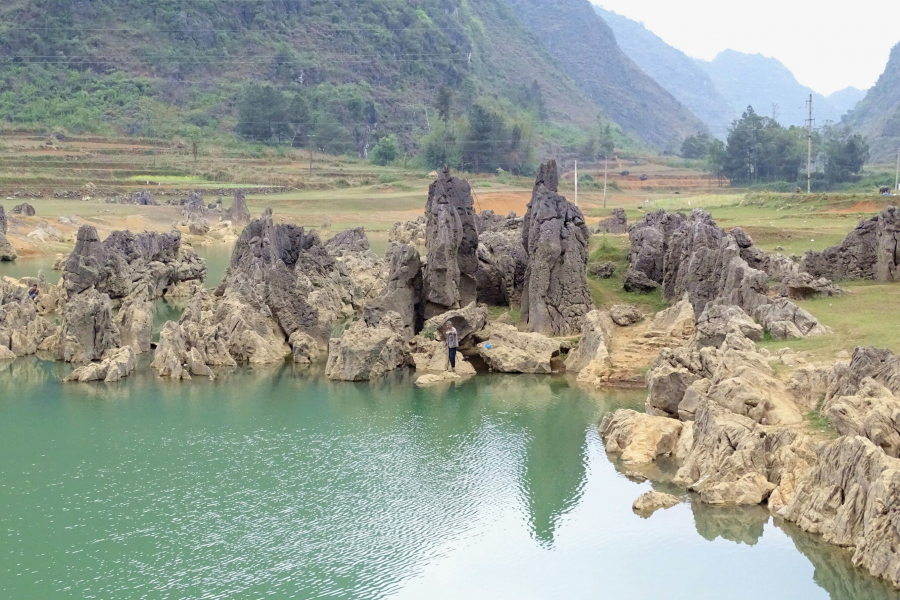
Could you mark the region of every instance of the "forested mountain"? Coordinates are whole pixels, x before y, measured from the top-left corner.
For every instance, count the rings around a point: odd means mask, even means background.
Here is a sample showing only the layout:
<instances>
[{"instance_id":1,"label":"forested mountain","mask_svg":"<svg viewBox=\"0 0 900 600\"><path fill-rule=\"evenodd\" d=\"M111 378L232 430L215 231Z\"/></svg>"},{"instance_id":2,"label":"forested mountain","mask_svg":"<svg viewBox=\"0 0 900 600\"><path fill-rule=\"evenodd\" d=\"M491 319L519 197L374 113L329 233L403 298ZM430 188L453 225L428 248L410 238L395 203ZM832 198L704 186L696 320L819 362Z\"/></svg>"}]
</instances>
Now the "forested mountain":
<instances>
[{"instance_id":1,"label":"forested mountain","mask_svg":"<svg viewBox=\"0 0 900 600\"><path fill-rule=\"evenodd\" d=\"M620 48L643 70L706 124L715 136L724 139L731 122L740 115L719 93L706 71L691 58L679 50L669 45L642 24L598 6L594 9L612 29Z\"/></svg>"},{"instance_id":2,"label":"forested mountain","mask_svg":"<svg viewBox=\"0 0 900 600\"><path fill-rule=\"evenodd\" d=\"M707 130L705 124L648 75L619 48L612 30L594 11L589 0L506 0L518 16L549 49L565 70L614 122L643 139L663 149L677 149L685 138L694 133Z\"/></svg>"},{"instance_id":3,"label":"forested mountain","mask_svg":"<svg viewBox=\"0 0 900 600\"><path fill-rule=\"evenodd\" d=\"M807 101L812 92L814 114L817 124L822 125L829 121L838 122L844 113L832 105L825 97L800 84L791 72L779 60L758 54L753 55L725 49L711 61L696 60L707 72L718 90L736 112L741 113L750 105L757 113L771 117L777 113L777 120L784 125L803 125L808 117Z\"/></svg>"},{"instance_id":4,"label":"forested mountain","mask_svg":"<svg viewBox=\"0 0 900 600\"><path fill-rule=\"evenodd\" d=\"M475 102L494 103L497 113L581 129L595 124L599 109L562 69L537 37L529 33L503 0L210 0L195 2L168 0L10 0L0 5L0 120L18 127L57 127L74 131L166 137L213 135L238 126L240 107L256 112L242 123L246 131L303 145L310 140L327 151L364 153L386 132L397 133L405 149L414 148L438 118L433 104L439 90L444 90L444 119L461 119ZM662 140L678 136L661 124L651 124L665 132ZM651 119L654 114L643 111L639 117ZM247 95L249 87L260 93Z\"/></svg>"},{"instance_id":5,"label":"forested mountain","mask_svg":"<svg viewBox=\"0 0 900 600\"><path fill-rule=\"evenodd\" d=\"M860 101L866 96L867 91L852 87L848 87L831 94L826 97L828 104L834 108L842 117L855 108Z\"/></svg>"},{"instance_id":6,"label":"forested mountain","mask_svg":"<svg viewBox=\"0 0 900 600\"><path fill-rule=\"evenodd\" d=\"M870 146L871 158L876 161L889 161L896 158L896 154L900 148L900 43L892 49L886 68L874 87L870 89L863 100L845 117L845 122L868 138Z\"/></svg>"}]
</instances>

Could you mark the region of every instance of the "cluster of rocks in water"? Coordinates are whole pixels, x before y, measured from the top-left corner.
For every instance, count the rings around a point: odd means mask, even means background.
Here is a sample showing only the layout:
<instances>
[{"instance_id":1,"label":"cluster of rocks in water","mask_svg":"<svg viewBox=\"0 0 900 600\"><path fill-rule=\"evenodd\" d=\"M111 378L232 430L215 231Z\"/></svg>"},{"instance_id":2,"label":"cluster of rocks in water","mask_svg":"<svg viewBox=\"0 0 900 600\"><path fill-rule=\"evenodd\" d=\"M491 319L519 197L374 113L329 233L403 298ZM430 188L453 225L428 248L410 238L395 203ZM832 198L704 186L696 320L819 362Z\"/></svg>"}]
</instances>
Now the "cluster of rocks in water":
<instances>
[{"instance_id":1,"label":"cluster of rocks in water","mask_svg":"<svg viewBox=\"0 0 900 600\"><path fill-rule=\"evenodd\" d=\"M243 363L314 365L325 357L324 373L332 380L367 381L401 367L419 371L418 385L433 385L472 375L477 363L497 372L544 374L565 371L591 387L621 382L622 358L613 342L620 336L635 335L656 355L644 377L648 392L646 412L622 410L606 415L599 428L607 450L634 470L665 457L679 466L667 483L696 493L700 502L711 505L763 505L826 541L853 550L853 563L900 586L900 561L895 550L900 534L894 516L900 477L900 357L886 350L859 347L848 361L811 365L796 353L756 349L762 338L785 339L824 335L829 331L794 301L843 293L832 281L852 277L894 280L897 262L894 209L861 224L839 247L805 255L799 265L786 256L762 252L742 229L722 230L704 210L686 216L659 211L628 227L624 212L616 212L598 227L604 233L629 235L631 245L624 282L627 291L657 291L673 306L653 316L629 306L595 310L587 282L589 231L581 211L559 194L556 164L542 164L525 217L475 212L470 185L444 171L431 186L424 217L394 226L384 258L373 253L362 227L344 231L324 242L315 231L274 221L271 211L252 221L241 193L227 212L219 202L206 206L198 193L183 204L183 216L190 232L208 230L211 213L244 227L223 280L214 290L205 289L206 266L178 234L114 232L103 241L90 224L79 228L75 250L61 262L62 280L56 287L39 278L0 281L0 360L38 353L77 365L67 381L117 381L135 371L139 354L153 351L152 368L163 378L216 377L219 370ZM190 298L180 320L165 323L155 347L151 342L153 300L170 295ZM843 437L830 441L807 432L803 414L819 409ZM456 373L450 375L441 331L448 321L456 327L461 345ZM634 503L642 517L681 500L652 491ZM507 314L489 321L488 306L521 307L519 324ZM611 262L590 271L607 279L616 273ZM773 364L795 367L788 380L774 369ZM35 282L42 293L33 302L26 291Z\"/></svg>"}]
</instances>

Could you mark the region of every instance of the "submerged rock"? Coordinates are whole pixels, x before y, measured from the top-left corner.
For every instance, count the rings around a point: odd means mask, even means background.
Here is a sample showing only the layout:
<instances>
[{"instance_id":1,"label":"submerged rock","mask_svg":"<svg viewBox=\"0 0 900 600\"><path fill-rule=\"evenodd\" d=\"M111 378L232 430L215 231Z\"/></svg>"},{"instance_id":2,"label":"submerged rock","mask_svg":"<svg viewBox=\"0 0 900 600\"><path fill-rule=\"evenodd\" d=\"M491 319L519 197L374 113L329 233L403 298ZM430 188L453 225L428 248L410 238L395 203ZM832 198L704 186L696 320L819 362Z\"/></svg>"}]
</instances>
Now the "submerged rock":
<instances>
[{"instance_id":1,"label":"submerged rock","mask_svg":"<svg viewBox=\"0 0 900 600\"><path fill-rule=\"evenodd\" d=\"M667 509L675 506L681 502L676 496L652 490L641 495L632 505L632 510L637 514L645 518L649 517L658 510L663 509Z\"/></svg>"},{"instance_id":2,"label":"submerged rock","mask_svg":"<svg viewBox=\"0 0 900 600\"><path fill-rule=\"evenodd\" d=\"M541 166L524 220L523 243L528 256L528 262L521 302L521 315L530 331L554 335L572 334L580 330L584 316L593 309L593 301L587 284L586 271L588 253L589 233L581 211L557 192L558 178L556 161Z\"/></svg>"},{"instance_id":3,"label":"submerged rock","mask_svg":"<svg viewBox=\"0 0 900 600\"><path fill-rule=\"evenodd\" d=\"M91 363L77 368L67 377L62 382L81 382L104 381L108 383L120 381L134 372L137 360L134 350L130 345L125 347L109 351L99 363Z\"/></svg>"}]
</instances>

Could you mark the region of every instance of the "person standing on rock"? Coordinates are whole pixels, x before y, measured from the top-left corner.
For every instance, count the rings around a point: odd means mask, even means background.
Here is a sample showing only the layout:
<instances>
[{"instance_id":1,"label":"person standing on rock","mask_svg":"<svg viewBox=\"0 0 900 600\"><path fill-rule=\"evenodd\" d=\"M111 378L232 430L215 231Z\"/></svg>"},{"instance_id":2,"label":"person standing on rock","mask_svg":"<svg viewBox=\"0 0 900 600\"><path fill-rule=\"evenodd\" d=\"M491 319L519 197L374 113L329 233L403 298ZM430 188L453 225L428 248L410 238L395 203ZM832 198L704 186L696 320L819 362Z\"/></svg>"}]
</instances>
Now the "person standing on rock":
<instances>
[{"instance_id":1,"label":"person standing on rock","mask_svg":"<svg viewBox=\"0 0 900 600\"><path fill-rule=\"evenodd\" d=\"M458 347L458 332L449 320L446 324L445 338L448 351L448 355L451 372L455 372L456 355Z\"/></svg>"},{"instance_id":2,"label":"person standing on rock","mask_svg":"<svg viewBox=\"0 0 900 600\"><path fill-rule=\"evenodd\" d=\"M33 284L28 293L30 299L34 301L38 297L39 293L39 289L37 284Z\"/></svg>"}]
</instances>

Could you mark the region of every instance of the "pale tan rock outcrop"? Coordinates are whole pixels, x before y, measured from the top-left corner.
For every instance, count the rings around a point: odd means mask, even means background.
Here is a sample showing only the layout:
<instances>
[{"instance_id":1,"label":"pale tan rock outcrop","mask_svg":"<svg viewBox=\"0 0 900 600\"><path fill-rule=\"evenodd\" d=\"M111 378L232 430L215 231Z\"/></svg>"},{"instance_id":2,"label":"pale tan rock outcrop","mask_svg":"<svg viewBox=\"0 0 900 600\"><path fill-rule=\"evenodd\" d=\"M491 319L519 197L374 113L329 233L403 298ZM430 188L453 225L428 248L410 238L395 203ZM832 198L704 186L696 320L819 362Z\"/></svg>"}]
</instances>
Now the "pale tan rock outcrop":
<instances>
[{"instance_id":1,"label":"pale tan rock outcrop","mask_svg":"<svg viewBox=\"0 0 900 600\"><path fill-rule=\"evenodd\" d=\"M130 345L125 347L109 351L100 362L94 362L77 368L67 377L62 382L81 382L104 381L108 383L120 381L121 379L130 375L134 372L137 362L137 358L134 350Z\"/></svg>"},{"instance_id":2,"label":"pale tan rock outcrop","mask_svg":"<svg viewBox=\"0 0 900 600\"><path fill-rule=\"evenodd\" d=\"M578 347L572 350L569 354L565 364L567 373L579 373L587 368L593 371L583 379L591 378L596 375L595 371L601 371L609 368L612 364L608 348L610 341L610 333L612 329L612 322L608 313L598 310L593 310L585 316L582 326L581 337Z\"/></svg>"},{"instance_id":3,"label":"pale tan rock outcrop","mask_svg":"<svg viewBox=\"0 0 900 600\"><path fill-rule=\"evenodd\" d=\"M643 518L647 518L659 509L667 509L677 505L681 502L676 496L652 490L641 495L632 505L632 510Z\"/></svg>"},{"instance_id":4,"label":"pale tan rock outcrop","mask_svg":"<svg viewBox=\"0 0 900 600\"><path fill-rule=\"evenodd\" d=\"M151 367L156 370L159 376L183 380L190 380L194 376L205 376L212 380L216 378L212 370L206 363L207 358L202 354L199 348L190 346L182 326L169 320L164 326L160 334L160 338Z\"/></svg>"},{"instance_id":5,"label":"pale tan rock outcrop","mask_svg":"<svg viewBox=\"0 0 900 600\"><path fill-rule=\"evenodd\" d=\"M332 338L329 344L329 349L326 374L329 379L348 381L365 381L377 378L387 372L403 366L410 366L414 364L410 353L409 344L402 336L402 322L398 314L390 313L394 318L392 323L387 316L378 327L368 327L364 321L357 321L338 338Z\"/></svg>"},{"instance_id":6,"label":"pale tan rock outcrop","mask_svg":"<svg viewBox=\"0 0 900 600\"><path fill-rule=\"evenodd\" d=\"M468 347L472 345L476 336L480 334L487 324L488 316L487 307L471 302L466 306L441 313L425 321L422 332L432 334L438 338L443 339L446 324L449 320L457 331L460 347Z\"/></svg>"},{"instance_id":7,"label":"pale tan rock outcrop","mask_svg":"<svg viewBox=\"0 0 900 600\"><path fill-rule=\"evenodd\" d=\"M890 390L871 378L865 378L856 394L851 396L839 396L827 402L822 411L841 435L859 435L867 438L880 448L889 456L896 458L900 455L900 400Z\"/></svg>"},{"instance_id":8,"label":"pale tan rock outcrop","mask_svg":"<svg viewBox=\"0 0 900 600\"><path fill-rule=\"evenodd\" d=\"M695 331L696 316L692 305L688 297L684 297L681 301L658 313L654 318L649 327L649 331L657 333L662 336L676 339L689 340Z\"/></svg>"},{"instance_id":9,"label":"pale tan rock outcrop","mask_svg":"<svg viewBox=\"0 0 900 600\"><path fill-rule=\"evenodd\" d=\"M478 345L478 352L492 370L500 372L511 373L548 374L553 372L551 361L558 356L561 350L560 342L537 333L520 332L512 326L494 323L487 327L483 332L476 334L476 338L482 340Z\"/></svg>"},{"instance_id":10,"label":"pale tan rock outcrop","mask_svg":"<svg viewBox=\"0 0 900 600\"><path fill-rule=\"evenodd\" d=\"M421 376L416 379L415 384L420 387L427 387L463 381L474 374L474 370L473 373L445 372L441 373L429 373Z\"/></svg>"},{"instance_id":11,"label":"pale tan rock outcrop","mask_svg":"<svg viewBox=\"0 0 900 600\"><path fill-rule=\"evenodd\" d=\"M53 333L56 328L38 314L37 304L28 297L28 287L3 278L0 282L0 348L4 348L9 351L2 353L8 358L10 353L17 357L34 354L47 337Z\"/></svg>"},{"instance_id":12,"label":"pale tan rock outcrop","mask_svg":"<svg viewBox=\"0 0 900 600\"><path fill-rule=\"evenodd\" d=\"M622 409L606 415L599 426L600 435L604 441L607 453L614 454L621 454L623 460L632 463L651 463L659 456L668 455L674 452L682 432L682 423L673 419L653 416L626 409Z\"/></svg>"},{"instance_id":13,"label":"pale tan rock outcrop","mask_svg":"<svg viewBox=\"0 0 900 600\"><path fill-rule=\"evenodd\" d=\"M122 347L120 332L113 319L112 306L109 296L98 292L95 288L90 288L70 298L66 304L62 324L55 333L44 340L38 349L49 353L56 360L78 363L87 363L101 359L107 351Z\"/></svg>"},{"instance_id":14,"label":"pale tan rock outcrop","mask_svg":"<svg viewBox=\"0 0 900 600\"><path fill-rule=\"evenodd\" d=\"M615 324L622 327L627 327L635 324L641 321L644 317L640 310L633 306L629 305L615 305L609 309L609 313L610 317Z\"/></svg>"},{"instance_id":15,"label":"pale tan rock outcrop","mask_svg":"<svg viewBox=\"0 0 900 600\"><path fill-rule=\"evenodd\" d=\"M774 502L778 505L790 500L796 483L803 477L815 460L815 443L807 436L792 429L762 427L750 419L729 411L706 400L700 402L693 428L693 444L673 482L700 493L701 501L714 505L752 505L761 503L777 492Z\"/></svg>"},{"instance_id":16,"label":"pale tan rock outcrop","mask_svg":"<svg viewBox=\"0 0 900 600\"><path fill-rule=\"evenodd\" d=\"M429 340L420 335L414 339L415 349L412 356L417 371L432 372L447 372L449 368L449 358L447 349L444 343L439 341ZM475 375L475 369L465 358L462 354L458 353L456 359L456 373L463 375Z\"/></svg>"},{"instance_id":17,"label":"pale tan rock outcrop","mask_svg":"<svg viewBox=\"0 0 900 600\"><path fill-rule=\"evenodd\" d=\"M900 532L898 528L897 499L900 495L900 460L888 456L868 439L858 436L845 436L825 445L818 454L818 460L805 479L799 482L789 503L778 512L787 520L794 522L806 531L822 535L826 542L852 550L852 562L877 577L882 577L900 588L900 554L896 550L900 545Z\"/></svg>"}]
</instances>

